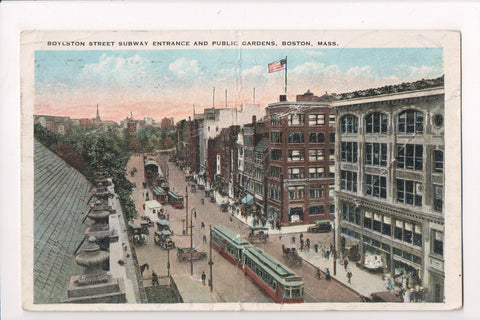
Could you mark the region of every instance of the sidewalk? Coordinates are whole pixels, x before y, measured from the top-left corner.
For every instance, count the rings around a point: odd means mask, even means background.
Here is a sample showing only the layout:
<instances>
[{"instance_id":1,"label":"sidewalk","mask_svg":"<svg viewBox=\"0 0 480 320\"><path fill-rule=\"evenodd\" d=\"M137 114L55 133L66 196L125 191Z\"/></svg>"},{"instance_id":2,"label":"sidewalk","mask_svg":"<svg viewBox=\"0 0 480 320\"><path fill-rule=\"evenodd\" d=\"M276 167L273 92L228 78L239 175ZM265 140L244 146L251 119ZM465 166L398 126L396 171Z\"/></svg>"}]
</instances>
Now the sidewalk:
<instances>
[{"instance_id":1,"label":"sidewalk","mask_svg":"<svg viewBox=\"0 0 480 320\"><path fill-rule=\"evenodd\" d=\"M302 225L286 226L282 227L281 230L276 229L272 229L270 224L268 222L264 227L268 228L268 234L280 234L299 233L303 233L307 232L308 227L313 226L316 224L306 224ZM233 216L243 223L248 225L249 226L253 227L254 225L253 223L254 219L252 216L248 216L246 220L240 213L236 214L234 212ZM256 227L262 227L262 225L256 225Z\"/></svg>"},{"instance_id":2,"label":"sidewalk","mask_svg":"<svg viewBox=\"0 0 480 320\"><path fill-rule=\"evenodd\" d=\"M369 271L359 269L354 263L349 263L346 272L344 266L340 263L340 259L337 259L336 271L336 275L333 275L333 269L334 260L331 256L328 260L323 257L321 249L317 254L312 248L310 251L297 251L300 257L317 268L319 267L325 273L327 268L328 268L332 277L333 278L360 294L364 296L368 296L372 293L377 292L382 292L387 290L384 285L384 281L381 274L374 274L367 272ZM347 274L348 270L352 273L351 284L348 283ZM325 277L324 273L321 277Z\"/></svg>"},{"instance_id":3,"label":"sidewalk","mask_svg":"<svg viewBox=\"0 0 480 320\"><path fill-rule=\"evenodd\" d=\"M204 286L200 278L198 279L189 275L182 275L178 274L173 276L175 282L185 304L186 303L217 303L222 302L215 292L211 293L208 284L208 279L206 284Z\"/></svg>"}]
</instances>

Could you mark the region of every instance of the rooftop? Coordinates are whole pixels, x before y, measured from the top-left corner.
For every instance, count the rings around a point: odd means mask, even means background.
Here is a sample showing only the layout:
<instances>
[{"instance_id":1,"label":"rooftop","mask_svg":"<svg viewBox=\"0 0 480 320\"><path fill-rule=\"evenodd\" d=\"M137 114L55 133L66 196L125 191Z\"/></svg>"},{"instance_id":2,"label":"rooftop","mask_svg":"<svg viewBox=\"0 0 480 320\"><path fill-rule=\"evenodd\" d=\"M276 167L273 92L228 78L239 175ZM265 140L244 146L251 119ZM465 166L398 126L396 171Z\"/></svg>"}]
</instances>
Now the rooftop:
<instances>
[{"instance_id":1,"label":"rooftop","mask_svg":"<svg viewBox=\"0 0 480 320\"><path fill-rule=\"evenodd\" d=\"M59 303L66 300L66 285L72 275L82 274L83 268L75 263L73 253L84 237L84 233L89 224L82 224L82 218L89 208L88 201L93 191L93 187L82 174L70 166L46 147L35 140L34 145L34 275L34 289L35 303Z\"/></svg>"}]
</instances>

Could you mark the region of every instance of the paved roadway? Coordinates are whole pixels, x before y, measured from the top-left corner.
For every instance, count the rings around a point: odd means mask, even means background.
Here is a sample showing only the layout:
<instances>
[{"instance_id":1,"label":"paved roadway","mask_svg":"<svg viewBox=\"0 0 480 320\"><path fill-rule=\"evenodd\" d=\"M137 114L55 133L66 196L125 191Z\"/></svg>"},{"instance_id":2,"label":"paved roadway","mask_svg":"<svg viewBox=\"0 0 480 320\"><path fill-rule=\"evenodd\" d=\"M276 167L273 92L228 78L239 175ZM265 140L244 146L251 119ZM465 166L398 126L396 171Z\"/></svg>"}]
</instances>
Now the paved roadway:
<instances>
[{"instance_id":1,"label":"paved roadway","mask_svg":"<svg viewBox=\"0 0 480 320\"><path fill-rule=\"evenodd\" d=\"M239 270L213 251L213 269L214 289L219 300L223 302L271 302L270 298L266 296L262 290ZM200 204L204 192L198 189L196 193L191 193L189 189L188 196L189 224L192 207L196 209L197 219L193 218L193 246L199 250L209 252L208 244L202 242L202 236L206 235L208 240L208 226L222 225L247 239L248 227L236 218L231 219L230 214L221 212L217 206L206 199L204 204ZM316 271L309 263L305 262L299 268L289 267L302 277L305 283L304 302L360 302L359 295L342 284L334 280L326 281L324 275L320 280L315 277ZM151 268L143 274L146 278L150 276L153 268L159 275L167 275L167 251L155 246L153 240L153 227L145 245L136 248L139 264L148 263ZM178 247L190 247L190 235L186 236L182 234L184 227L185 209L175 209L168 205L164 207L169 214L171 227L174 232L174 241ZM144 215L143 204L143 194L146 190L142 188L143 176L142 156L136 156L131 158L127 166L127 173L134 167L138 169L134 177L128 176L131 181L136 183L137 188L134 189L133 194L139 216ZM270 234L269 243L257 245L282 263L282 243L290 247L292 234L284 236ZM185 189L186 185L184 173L172 164L168 162L169 182L172 189L185 196ZM190 263L181 263L176 259L175 251L170 251L171 275L190 275ZM207 259L202 261L194 261L193 280L199 281L203 270L209 279L209 268ZM321 242L327 246L333 239L331 234L304 234L305 239L309 237L312 244ZM162 155L156 159L163 171L166 165L167 155ZM200 228L201 222L205 224L205 230ZM296 246L299 241L298 233L296 239Z\"/></svg>"}]
</instances>

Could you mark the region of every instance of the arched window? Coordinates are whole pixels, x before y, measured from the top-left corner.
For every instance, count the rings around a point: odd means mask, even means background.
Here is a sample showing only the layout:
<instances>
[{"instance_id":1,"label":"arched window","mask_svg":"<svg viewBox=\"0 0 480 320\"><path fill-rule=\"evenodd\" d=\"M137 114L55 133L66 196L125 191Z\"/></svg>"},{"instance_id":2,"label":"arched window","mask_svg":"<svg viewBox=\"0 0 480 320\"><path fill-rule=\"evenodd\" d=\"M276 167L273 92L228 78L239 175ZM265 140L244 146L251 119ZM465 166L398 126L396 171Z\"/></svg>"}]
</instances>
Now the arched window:
<instances>
[{"instance_id":1,"label":"arched window","mask_svg":"<svg viewBox=\"0 0 480 320\"><path fill-rule=\"evenodd\" d=\"M424 134L424 115L422 112L414 110L406 110L399 115L398 122L398 134Z\"/></svg>"},{"instance_id":2,"label":"arched window","mask_svg":"<svg viewBox=\"0 0 480 320\"><path fill-rule=\"evenodd\" d=\"M387 115L379 112L378 112L367 115L365 119L365 133L368 134L386 134L387 132L388 123L388 119Z\"/></svg>"},{"instance_id":3,"label":"arched window","mask_svg":"<svg viewBox=\"0 0 480 320\"><path fill-rule=\"evenodd\" d=\"M343 117L341 123L341 133L344 134L354 134L358 133L358 119L356 116L350 115L346 115L348 116Z\"/></svg>"}]
</instances>

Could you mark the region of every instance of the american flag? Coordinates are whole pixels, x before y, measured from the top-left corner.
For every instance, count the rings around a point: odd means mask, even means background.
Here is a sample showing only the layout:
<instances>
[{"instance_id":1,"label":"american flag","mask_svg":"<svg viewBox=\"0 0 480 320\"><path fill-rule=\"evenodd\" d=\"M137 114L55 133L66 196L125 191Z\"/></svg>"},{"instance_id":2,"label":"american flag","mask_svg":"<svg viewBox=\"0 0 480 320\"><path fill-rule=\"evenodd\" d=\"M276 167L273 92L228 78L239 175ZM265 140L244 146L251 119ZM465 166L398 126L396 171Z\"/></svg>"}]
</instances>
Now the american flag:
<instances>
[{"instance_id":1,"label":"american flag","mask_svg":"<svg viewBox=\"0 0 480 320\"><path fill-rule=\"evenodd\" d=\"M285 69L286 61L286 59L281 59L281 60L268 64L268 72L270 73L278 71Z\"/></svg>"}]
</instances>

